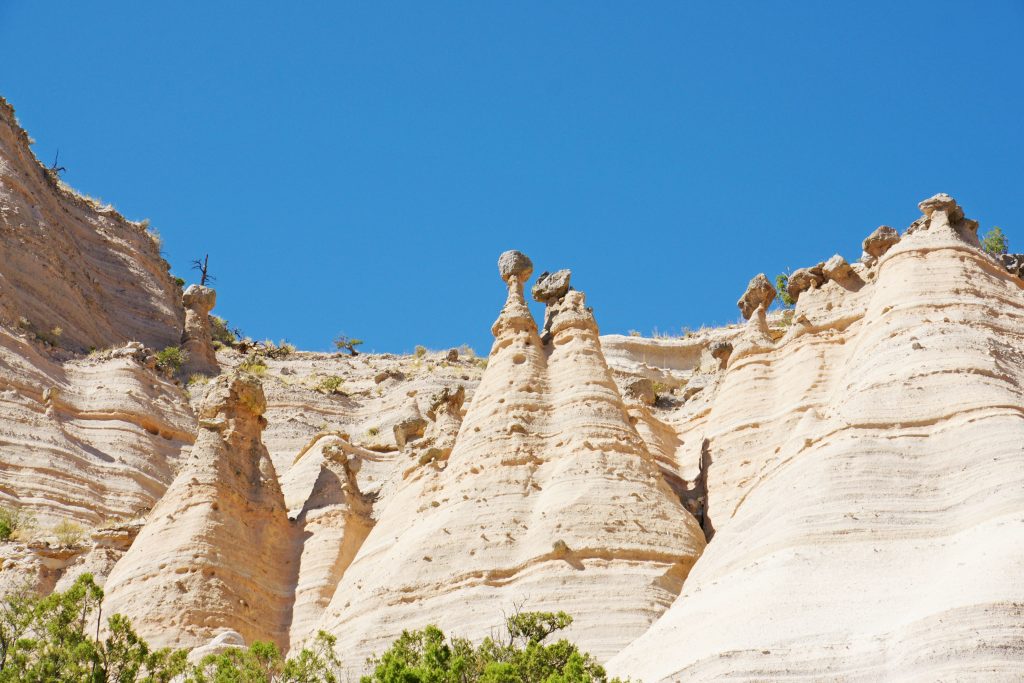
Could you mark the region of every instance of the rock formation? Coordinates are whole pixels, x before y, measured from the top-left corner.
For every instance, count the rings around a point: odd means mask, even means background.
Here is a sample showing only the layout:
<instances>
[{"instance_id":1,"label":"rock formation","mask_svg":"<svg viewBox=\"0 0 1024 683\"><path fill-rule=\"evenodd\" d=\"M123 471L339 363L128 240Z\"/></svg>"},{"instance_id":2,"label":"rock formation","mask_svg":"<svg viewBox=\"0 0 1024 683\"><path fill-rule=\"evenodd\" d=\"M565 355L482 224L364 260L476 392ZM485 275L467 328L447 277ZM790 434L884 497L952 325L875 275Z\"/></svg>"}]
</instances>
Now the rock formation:
<instances>
[{"instance_id":1,"label":"rock formation","mask_svg":"<svg viewBox=\"0 0 1024 683\"><path fill-rule=\"evenodd\" d=\"M360 493L351 457L336 440L328 438L319 446L323 456L320 472L297 520L301 530L300 556L290 624L290 642L298 646L316 635L316 625L330 601L341 578L372 527L370 516L370 504Z\"/></svg>"},{"instance_id":2,"label":"rock formation","mask_svg":"<svg viewBox=\"0 0 1024 683\"><path fill-rule=\"evenodd\" d=\"M38 162L30 149L28 135L18 126L12 107L0 97L0 303L0 323L10 328L21 328L60 347L77 350L102 349L136 339L155 349L178 344L183 322L177 287L160 255L160 246L142 224L127 221L111 207L76 193L62 183L57 175Z\"/></svg>"},{"instance_id":3,"label":"rock formation","mask_svg":"<svg viewBox=\"0 0 1024 683\"><path fill-rule=\"evenodd\" d=\"M1012 679L1021 676L1024 587L1019 581L1024 535L1024 463L1018 443L1024 435L1024 367L1016 342L1024 332L1023 286L970 243L971 230L955 203L928 204L919 228L878 254L856 292L830 282L801 296L795 312L808 322L791 326L776 343L751 348L731 360L725 378L695 416L674 423L683 442L706 438L707 504L716 533L670 610L646 633L610 661L610 671L650 680L812 678L958 680L967 678Z\"/></svg>"},{"instance_id":4,"label":"rock formation","mask_svg":"<svg viewBox=\"0 0 1024 683\"><path fill-rule=\"evenodd\" d=\"M758 308L766 310L774 300L776 293L775 287L762 272L756 276L749 282L746 290L737 303L743 317L749 320Z\"/></svg>"},{"instance_id":5,"label":"rock formation","mask_svg":"<svg viewBox=\"0 0 1024 683\"><path fill-rule=\"evenodd\" d=\"M532 294L547 307L540 333L523 296L534 265L519 251L502 254L498 270L509 288L485 371L470 352L425 355L270 353L258 344L206 354L212 291L181 295L145 228L75 194L35 160L6 103L0 105L0 506L37 515L39 530L0 544L0 593L26 579L42 591L65 589L84 570L106 583L105 613L123 612L152 644L196 647L192 657L264 638L295 649L322 627L334 633L353 677L400 632L432 622L455 634L480 639L511 609L561 609L577 618L568 636L606 662L612 673L644 680L1018 680L1024 677L1024 454L1024 281L1021 255L988 256L978 247L977 226L948 194L921 201L921 215L902 235L884 225L864 241L861 261L849 263L839 254L791 275L792 311L769 311L776 291L764 274L753 279L738 304L746 322L669 339L601 336L582 292L571 290L568 270L540 276ZM219 378L180 387L153 371L153 351L180 341ZM234 370L249 353L267 362L263 383ZM56 522L81 524L80 533L58 538Z\"/></svg>"},{"instance_id":6,"label":"rock formation","mask_svg":"<svg viewBox=\"0 0 1024 683\"><path fill-rule=\"evenodd\" d=\"M220 370L213 347L209 314L216 302L216 292L211 288L193 284L183 294L182 302L186 312L184 331L181 340L181 347L187 353L186 370L191 373L215 374Z\"/></svg>"},{"instance_id":7,"label":"rock formation","mask_svg":"<svg viewBox=\"0 0 1024 683\"><path fill-rule=\"evenodd\" d=\"M287 648L287 628L297 567L292 558L293 534L273 464L261 440L266 402L259 379L243 373L230 373L212 381L199 408L199 435L190 457L152 513L139 536L111 574L106 585L105 612L128 615L138 632L156 646L194 647L205 644L224 628L239 632L249 643L256 639L273 641Z\"/></svg>"},{"instance_id":8,"label":"rock formation","mask_svg":"<svg viewBox=\"0 0 1024 683\"><path fill-rule=\"evenodd\" d=\"M354 661L381 649L403 629L432 623L476 639L487 634L505 610L525 601L525 609L565 609L577 618L570 634L585 648L607 657L639 634L669 605L704 545L703 534L658 475L658 469L630 421L601 353L596 326L580 292L568 291L552 313L551 342L542 344L523 296L523 282L533 268L526 257L514 252L503 255L498 268L508 287L508 299L493 329L495 340L482 382L464 419L446 468L422 468L395 493L343 578L322 622Z\"/></svg>"}]
</instances>

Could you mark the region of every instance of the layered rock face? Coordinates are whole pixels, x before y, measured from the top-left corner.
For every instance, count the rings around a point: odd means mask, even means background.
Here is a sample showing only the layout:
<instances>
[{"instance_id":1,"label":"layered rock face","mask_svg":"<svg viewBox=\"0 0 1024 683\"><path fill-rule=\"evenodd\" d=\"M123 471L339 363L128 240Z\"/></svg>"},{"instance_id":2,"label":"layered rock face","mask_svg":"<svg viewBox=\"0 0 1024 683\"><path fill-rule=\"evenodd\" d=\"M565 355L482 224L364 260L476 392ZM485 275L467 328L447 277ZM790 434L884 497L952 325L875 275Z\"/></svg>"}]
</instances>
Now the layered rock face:
<instances>
[{"instance_id":1,"label":"layered rock face","mask_svg":"<svg viewBox=\"0 0 1024 683\"><path fill-rule=\"evenodd\" d=\"M155 348L178 344L184 322L177 288L153 238L141 224L129 222L113 209L78 195L59 182L57 174L46 169L33 157L27 134L18 126L11 106L0 97L0 301L0 322L11 327L19 326L64 347L79 350L112 347L135 339Z\"/></svg>"},{"instance_id":2,"label":"layered rock face","mask_svg":"<svg viewBox=\"0 0 1024 683\"><path fill-rule=\"evenodd\" d=\"M1024 458L1019 444L1024 436L1024 358L1019 350L1024 333L1023 283L978 249L973 226L953 201L925 201L921 207L925 215L902 240L883 229L864 244L872 267L857 264L846 282L831 281L801 293L792 323L776 342L757 331L742 333L726 370L709 392L667 417L682 443L705 443L708 517L715 536L670 610L646 633L609 662L612 671L650 680L799 678L957 680L968 678L1015 679L1024 673L1024 479Z\"/></svg>"},{"instance_id":3,"label":"layered rock face","mask_svg":"<svg viewBox=\"0 0 1024 683\"><path fill-rule=\"evenodd\" d=\"M524 609L564 609L577 618L570 635L585 648L605 658L639 635L672 601L705 542L700 530L659 476L657 466L632 425L601 353L596 326L580 292L570 291L551 306L551 339L543 344L523 296L523 283L532 267L522 254L507 254L500 262L509 297L493 329L495 340L486 370L447 461L429 461L413 472L393 496L338 587L322 623L355 662L382 649L403 630L433 623L475 639L487 635L505 611L521 603Z\"/></svg>"},{"instance_id":4,"label":"layered rock face","mask_svg":"<svg viewBox=\"0 0 1024 683\"><path fill-rule=\"evenodd\" d=\"M194 287L181 296L143 228L68 191L35 161L5 102L0 107L0 505L37 514L40 537L0 545L0 593L28 576L42 592L64 588L84 570L107 582L104 613L123 612L153 645L198 647L193 656L262 638L294 650L323 628L335 634L351 674L363 673L365 656L383 651L401 631L435 623L453 634L481 639L510 609L565 610L576 620L568 636L606 662L612 673L646 680L943 680L1024 678L1024 357L1024 255L988 256L978 248L977 226L947 194L921 201L922 216L902 234L885 225L868 235L856 264L837 255L793 272L788 287L796 309L770 312L776 289L763 274L754 278L737 304L747 323L665 339L598 335L594 316L564 270L540 276L532 294L547 307L540 331L522 294L533 264L518 251L503 254L498 269L508 288L486 371L470 353L265 355L261 381L235 370L256 352L251 346L212 353L208 331L213 291ZM182 388L153 370L153 350L181 340L198 372L222 375ZM81 539L58 542L50 527L61 520L83 525Z\"/></svg>"},{"instance_id":5,"label":"layered rock face","mask_svg":"<svg viewBox=\"0 0 1024 683\"><path fill-rule=\"evenodd\" d=\"M174 476L177 465L194 441L195 419L180 389L145 366L141 347L127 347L94 357L60 361L34 340L0 329L0 506L30 509L43 527L64 520L90 527L143 514L155 505Z\"/></svg>"},{"instance_id":6,"label":"layered rock face","mask_svg":"<svg viewBox=\"0 0 1024 683\"><path fill-rule=\"evenodd\" d=\"M157 646L193 647L205 644L224 628L238 632L246 641L271 640L287 648L290 610L297 569L293 556L294 535L273 464L261 440L266 402L259 380L243 373L230 373L213 380L199 408L199 435L190 456L135 541L107 579L104 611L128 615L141 635Z\"/></svg>"}]
</instances>

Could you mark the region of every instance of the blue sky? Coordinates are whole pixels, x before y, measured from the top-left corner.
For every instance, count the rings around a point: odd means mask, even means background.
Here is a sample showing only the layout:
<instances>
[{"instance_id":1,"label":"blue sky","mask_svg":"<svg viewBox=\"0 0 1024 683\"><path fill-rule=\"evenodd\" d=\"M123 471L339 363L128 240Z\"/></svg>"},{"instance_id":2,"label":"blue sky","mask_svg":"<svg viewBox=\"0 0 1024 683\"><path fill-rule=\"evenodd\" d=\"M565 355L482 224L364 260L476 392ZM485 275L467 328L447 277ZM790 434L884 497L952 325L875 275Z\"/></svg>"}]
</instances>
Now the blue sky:
<instances>
[{"instance_id":1,"label":"blue sky","mask_svg":"<svg viewBox=\"0 0 1024 683\"><path fill-rule=\"evenodd\" d=\"M883 222L903 230L917 215L917 200L949 191L985 229L999 224L1024 251L1018 208L1024 185L1024 2L529 3L86 3L1 1L0 6L0 92L10 100L46 163L59 147L67 183L159 228L173 272L192 281L189 262L208 251L219 295L218 312L256 338L287 338L302 348L326 349L338 331L364 338L368 349L397 352L469 343L484 353L504 294L495 263L502 250L520 248L542 269L572 268L574 286L585 291L603 332L669 330L736 321L736 302L750 276L809 265L837 252L856 259L862 238Z\"/></svg>"}]
</instances>

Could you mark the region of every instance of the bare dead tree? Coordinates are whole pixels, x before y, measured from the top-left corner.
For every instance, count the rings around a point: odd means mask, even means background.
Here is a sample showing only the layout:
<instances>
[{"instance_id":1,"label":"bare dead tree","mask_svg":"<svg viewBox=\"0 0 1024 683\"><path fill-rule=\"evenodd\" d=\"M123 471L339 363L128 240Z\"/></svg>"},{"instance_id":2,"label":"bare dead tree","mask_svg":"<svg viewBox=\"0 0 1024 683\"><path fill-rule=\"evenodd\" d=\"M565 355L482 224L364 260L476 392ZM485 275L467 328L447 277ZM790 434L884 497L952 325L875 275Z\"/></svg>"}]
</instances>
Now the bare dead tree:
<instances>
[{"instance_id":1,"label":"bare dead tree","mask_svg":"<svg viewBox=\"0 0 1024 683\"><path fill-rule=\"evenodd\" d=\"M200 271L201 275L200 285L205 286L209 282L213 282L217 279L208 273L208 264L209 256L207 253L203 260L193 260L191 269Z\"/></svg>"},{"instance_id":2,"label":"bare dead tree","mask_svg":"<svg viewBox=\"0 0 1024 683\"><path fill-rule=\"evenodd\" d=\"M59 159L59 147L56 152L55 158L53 163L49 170L54 173L58 174L66 172L66 168L58 165Z\"/></svg>"}]
</instances>

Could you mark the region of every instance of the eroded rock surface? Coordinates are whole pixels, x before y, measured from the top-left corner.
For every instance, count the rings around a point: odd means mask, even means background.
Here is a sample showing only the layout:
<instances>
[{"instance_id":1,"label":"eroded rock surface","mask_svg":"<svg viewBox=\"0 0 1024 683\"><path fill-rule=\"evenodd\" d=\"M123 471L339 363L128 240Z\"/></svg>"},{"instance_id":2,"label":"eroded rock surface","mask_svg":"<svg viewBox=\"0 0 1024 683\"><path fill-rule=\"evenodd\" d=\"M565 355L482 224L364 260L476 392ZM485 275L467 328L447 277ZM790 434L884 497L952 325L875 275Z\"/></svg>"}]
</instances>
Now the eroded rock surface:
<instances>
[{"instance_id":1,"label":"eroded rock surface","mask_svg":"<svg viewBox=\"0 0 1024 683\"><path fill-rule=\"evenodd\" d=\"M213 347L209 314L216 302L216 292L211 288L193 284L183 294L182 302L186 312L185 325L180 347L187 353L186 370L192 373L215 374L220 370Z\"/></svg>"},{"instance_id":2,"label":"eroded rock surface","mask_svg":"<svg viewBox=\"0 0 1024 683\"><path fill-rule=\"evenodd\" d=\"M141 635L156 646L194 647L206 644L223 628L239 632L247 641L270 640L285 648L298 564L293 558L294 534L273 464L261 439L267 402L260 382L255 376L234 372L212 380L198 409L199 433L190 457L153 511L138 537L107 580L104 611L127 615Z\"/></svg>"}]
</instances>

